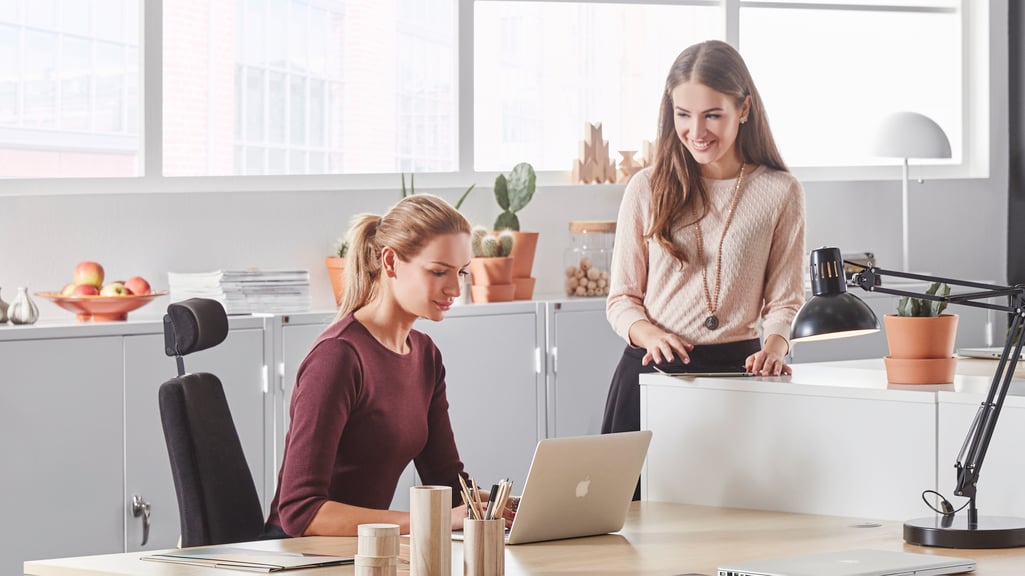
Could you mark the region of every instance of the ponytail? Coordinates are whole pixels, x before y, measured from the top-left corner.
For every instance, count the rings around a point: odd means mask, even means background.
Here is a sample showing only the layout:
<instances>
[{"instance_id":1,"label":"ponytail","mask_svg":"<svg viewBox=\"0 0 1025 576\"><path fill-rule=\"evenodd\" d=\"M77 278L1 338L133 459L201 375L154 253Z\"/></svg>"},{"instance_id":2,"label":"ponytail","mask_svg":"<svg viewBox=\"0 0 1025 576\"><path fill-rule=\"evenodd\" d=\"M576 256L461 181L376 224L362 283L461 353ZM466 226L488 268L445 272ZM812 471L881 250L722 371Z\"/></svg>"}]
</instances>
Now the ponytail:
<instances>
[{"instance_id":1,"label":"ponytail","mask_svg":"<svg viewBox=\"0 0 1025 576\"><path fill-rule=\"evenodd\" d=\"M345 288L336 319L342 318L363 307L376 296L381 267L379 246L377 246L376 237L381 218L373 214L365 213L354 216L348 238L349 248L345 271Z\"/></svg>"}]
</instances>

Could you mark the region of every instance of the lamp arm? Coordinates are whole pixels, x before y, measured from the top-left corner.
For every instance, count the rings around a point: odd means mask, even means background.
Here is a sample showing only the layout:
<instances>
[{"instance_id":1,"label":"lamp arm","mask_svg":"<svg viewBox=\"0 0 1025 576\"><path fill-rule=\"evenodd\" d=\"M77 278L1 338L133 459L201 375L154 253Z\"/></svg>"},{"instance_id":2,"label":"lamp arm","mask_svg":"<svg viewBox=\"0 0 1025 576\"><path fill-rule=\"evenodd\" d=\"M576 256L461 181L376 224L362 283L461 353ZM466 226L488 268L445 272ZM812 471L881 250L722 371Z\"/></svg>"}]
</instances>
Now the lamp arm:
<instances>
[{"instance_id":1,"label":"lamp arm","mask_svg":"<svg viewBox=\"0 0 1025 576\"><path fill-rule=\"evenodd\" d=\"M904 296L1005 312L1014 313L1021 304L1016 305L1012 302L1006 305L1001 305L976 301L1003 296L1015 296L1025 291L1025 286L1010 286L981 283L914 273L887 270L874 267L866 267L853 275L852 283L867 291L900 296ZM882 285L882 276L889 276L933 282L942 282L950 285L980 288L982 291L939 296L922 292L914 292L886 287Z\"/></svg>"},{"instance_id":2,"label":"lamp arm","mask_svg":"<svg viewBox=\"0 0 1025 576\"><path fill-rule=\"evenodd\" d=\"M975 499L978 477L1000 413L1016 369L1025 338L1009 338L1005 342L995 373L985 399L981 405L969 430L956 462L957 474L956 495ZM1023 323L1023 313L1020 308L1012 317L1009 334L1017 334ZM970 524L973 519L970 510L969 517Z\"/></svg>"}]
</instances>

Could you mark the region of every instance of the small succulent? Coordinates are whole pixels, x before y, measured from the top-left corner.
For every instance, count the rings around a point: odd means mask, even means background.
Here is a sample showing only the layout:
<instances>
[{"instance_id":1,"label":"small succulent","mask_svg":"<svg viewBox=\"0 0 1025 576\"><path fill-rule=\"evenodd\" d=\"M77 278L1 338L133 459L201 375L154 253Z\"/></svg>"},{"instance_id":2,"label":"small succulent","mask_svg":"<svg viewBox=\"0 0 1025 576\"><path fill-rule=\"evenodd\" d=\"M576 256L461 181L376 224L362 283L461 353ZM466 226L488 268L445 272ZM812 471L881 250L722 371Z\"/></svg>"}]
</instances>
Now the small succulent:
<instances>
[{"instance_id":1,"label":"small succulent","mask_svg":"<svg viewBox=\"0 0 1025 576\"><path fill-rule=\"evenodd\" d=\"M349 247L349 242L340 238L336 243L334 252L336 257L345 258L347 254Z\"/></svg>"},{"instance_id":2,"label":"small succulent","mask_svg":"<svg viewBox=\"0 0 1025 576\"><path fill-rule=\"evenodd\" d=\"M514 235L510 231L506 230L501 232L496 236L482 226L473 226L471 233L471 246L474 257L502 257L510 255L515 241Z\"/></svg>"},{"instance_id":3,"label":"small succulent","mask_svg":"<svg viewBox=\"0 0 1025 576\"><path fill-rule=\"evenodd\" d=\"M936 301L920 298L904 296L899 299L898 306L898 316L915 317L935 317L940 315L947 306L947 302L943 301ZM944 297L948 296L951 290L948 284L941 282L933 282L926 291L926 294Z\"/></svg>"}]
</instances>

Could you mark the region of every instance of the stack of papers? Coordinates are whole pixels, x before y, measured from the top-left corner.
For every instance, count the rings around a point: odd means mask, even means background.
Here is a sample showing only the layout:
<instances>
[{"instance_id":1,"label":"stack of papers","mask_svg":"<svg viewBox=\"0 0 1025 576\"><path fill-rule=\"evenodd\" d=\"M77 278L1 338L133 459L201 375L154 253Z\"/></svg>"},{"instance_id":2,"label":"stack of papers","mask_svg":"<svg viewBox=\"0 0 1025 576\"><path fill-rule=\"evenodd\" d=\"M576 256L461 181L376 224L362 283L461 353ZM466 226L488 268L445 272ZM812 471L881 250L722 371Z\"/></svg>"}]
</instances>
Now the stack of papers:
<instances>
[{"instance_id":1,"label":"stack of papers","mask_svg":"<svg viewBox=\"0 0 1025 576\"><path fill-rule=\"evenodd\" d=\"M228 314L273 313L286 313L308 311L311 306L308 270L268 270L248 269L244 270L229 270L198 273L168 273L169 298L171 302L194 298L209 298L221 302Z\"/></svg>"}]
</instances>

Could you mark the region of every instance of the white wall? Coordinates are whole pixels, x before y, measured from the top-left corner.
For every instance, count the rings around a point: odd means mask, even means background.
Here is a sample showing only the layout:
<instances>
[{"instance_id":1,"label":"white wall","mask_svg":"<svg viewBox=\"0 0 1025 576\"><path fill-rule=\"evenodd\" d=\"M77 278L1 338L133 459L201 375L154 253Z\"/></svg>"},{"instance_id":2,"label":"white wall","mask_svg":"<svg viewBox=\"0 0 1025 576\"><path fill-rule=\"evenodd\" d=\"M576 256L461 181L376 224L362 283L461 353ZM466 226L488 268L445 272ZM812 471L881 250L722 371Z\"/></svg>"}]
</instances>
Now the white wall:
<instances>
[{"instance_id":1,"label":"white wall","mask_svg":"<svg viewBox=\"0 0 1025 576\"><path fill-rule=\"evenodd\" d=\"M314 308L325 309L334 304L323 261L337 237L344 235L350 216L361 211L381 212L399 199L399 192L282 192L147 194L106 194L97 189L94 194L0 197L0 296L9 303L17 286L28 286L31 292L59 290L69 280L75 263L88 258L103 263L111 278L144 275L158 288L166 290L166 273L248 267L310 269ZM1006 3L998 0L991 8L991 162L989 179L912 182L910 220L912 269L954 278L1006 281L1008 134ZM832 244L847 252L874 251L882 267L900 267L900 182L896 180L873 182L806 182L809 248ZM622 190L610 186L541 188L520 215L523 228L541 231L534 271L538 279L537 294L557 294L561 289L563 253L571 241L566 222L581 219L615 219ZM498 210L487 183L481 182L462 208L472 222L491 224ZM47 302L38 302L42 320L67 320L71 315ZM138 313L160 314L165 303L158 301ZM454 202L460 189L435 192Z\"/></svg>"}]
</instances>

